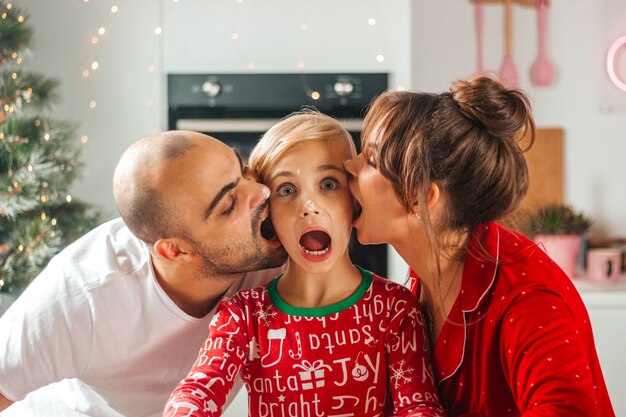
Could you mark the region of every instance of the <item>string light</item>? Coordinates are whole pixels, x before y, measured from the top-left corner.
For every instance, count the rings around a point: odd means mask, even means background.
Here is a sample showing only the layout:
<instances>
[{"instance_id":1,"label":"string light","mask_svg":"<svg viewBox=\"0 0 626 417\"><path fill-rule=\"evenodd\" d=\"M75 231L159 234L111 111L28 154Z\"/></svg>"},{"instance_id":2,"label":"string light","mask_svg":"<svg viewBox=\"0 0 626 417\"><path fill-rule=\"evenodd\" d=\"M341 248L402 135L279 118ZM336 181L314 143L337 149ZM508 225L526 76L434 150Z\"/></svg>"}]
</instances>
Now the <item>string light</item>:
<instances>
[{"instance_id":1,"label":"string light","mask_svg":"<svg viewBox=\"0 0 626 417\"><path fill-rule=\"evenodd\" d=\"M104 35L106 33L106 29L104 27L100 27L98 30L98 34L100 35Z\"/></svg>"},{"instance_id":2,"label":"string light","mask_svg":"<svg viewBox=\"0 0 626 417\"><path fill-rule=\"evenodd\" d=\"M89 103L89 107L92 109L96 108L96 102L95 100L91 100Z\"/></svg>"},{"instance_id":3,"label":"string light","mask_svg":"<svg viewBox=\"0 0 626 417\"><path fill-rule=\"evenodd\" d=\"M96 44L98 43L99 39L97 36L93 36L90 41L91 41L91 43L95 45Z\"/></svg>"},{"instance_id":4,"label":"string light","mask_svg":"<svg viewBox=\"0 0 626 417\"><path fill-rule=\"evenodd\" d=\"M86 144L87 143L89 139L87 135L82 135L80 139L83 144Z\"/></svg>"},{"instance_id":5,"label":"string light","mask_svg":"<svg viewBox=\"0 0 626 417\"><path fill-rule=\"evenodd\" d=\"M239 38L239 34L236 32L232 32L230 36L232 40L237 40Z\"/></svg>"},{"instance_id":6,"label":"string light","mask_svg":"<svg viewBox=\"0 0 626 417\"><path fill-rule=\"evenodd\" d=\"M56 218L52 218L54 219L51 219L51 224L52 226L56 226L57 222Z\"/></svg>"},{"instance_id":7,"label":"string light","mask_svg":"<svg viewBox=\"0 0 626 417\"><path fill-rule=\"evenodd\" d=\"M71 203L72 199L71 195L67 194L69 195L66 195L66 199L65 197L67 203Z\"/></svg>"},{"instance_id":8,"label":"string light","mask_svg":"<svg viewBox=\"0 0 626 417\"><path fill-rule=\"evenodd\" d=\"M44 135L44 139L45 141L49 141L50 139L50 135L49 133L45 133Z\"/></svg>"},{"instance_id":9,"label":"string light","mask_svg":"<svg viewBox=\"0 0 626 417\"><path fill-rule=\"evenodd\" d=\"M42 211L40 216L42 221L45 221L47 217L45 212Z\"/></svg>"},{"instance_id":10,"label":"string light","mask_svg":"<svg viewBox=\"0 0 626 417\"><path fill-rule=\"evenodd\" d=\"M313 91L311 94L311 98L314 100L318 100L320 97L320 93L316 91Z\"/></svg>"},{"instance_id":11,"label":"string light","mask_svg":"<svg viewBox=\"0 0 626 417\"><path fill-rule=\"evenodd\" d=\"M156 69L156 65L154 64L150 64L148 67L148 71L150 72L154 72Z\"/></svg>"},{"instance_id":12,"label":"string light","mask_svg":"<svg viewBox=\"0 0 626 417\"><path fill-rule=\"evenodd\" d=\"M376 19L374 18L370 18L368 19L368 23L370 26L374 26L376 23Z\"/></svg>"},{"instance_id":13,"label":"string light","mask_svg":"<svg viewBox=\"0 0 626 417\"><path fill-rule=\"evenodd\" d=\"M93 63L92 61L91 67L94 71L95 70L99 67L99 63L96 61L94 61Z\"/></svg>"},{"instance_id":14,"label":"string light","mask_svg":"<svg viewBox=\"0 0 626 417\"><path fill-rule=\"evenodd\" d=\"M385 58L384 59L384 55L380 54L379 53L376 57L376 60L379 62L383 62Z\"/></svg>"},{"instance_id":15,"label":"string light","mask_svg":"<svg viewBox=\"0 0 626 417\"><path fill-rule=\"evenodd\" d=\"M85 79L86 78L89 76L90 72L88 69L84 69L86 70L83 70L82 75Z\"/></svg>"},{"instance_id":16,"label":"string light","mask_svg":"<svg viewBox=\"0 0 626 417\"><path fill-rule=\"evenodd\" d=\"M111 7L111 13L117 13L118 9L118 7L119 6L115 5Z\"/></svg>"},{"instance_id":17,"label":"string light","mask_svg":"<svg viewBox=\"0 0 626 417\"><path fill-rule=\"evenodd\" d=\"M305 23L301 25L300 28L303 31L307 31L309 28L308 24Z\"/></svg>"},{"instance_id":18,"label":"string light","mask_svg":"<svg viewBox=\"0 0 626 417\"><path fill-rule=\"evenodd\" d=\"M297 64L298 68L302 69L305 68L306 64L303 60L299 60Z\"/></svg>"},{"instance_id":19,"label":"string light","mask_svg":"<svg viewBox=\"0 0 626 417\"><path fill-rule=\"evenodd\" d=\"M160 35L162 32L162 28L160 27L156 27L158 28L155 28L154 32L156 35Z\"/></svg>"},{"instance_id":20,"label":"string light","mask_svg":"<svg viewBox=\"0 0 626 417\"><path fill-rule=\"evenodd\" d=\"M24 16L19 16L17 20L18 20L19 23L24 23L25 19Z\"/></svg>"},{"instance_id":21,"label":"string light","mask_svg":"<svg viewBox=\"0 0 626 417\"><path fill-rule=\"evenodd\" d=\"M248 62L247 68L250 70L254 70L255 68L255 64L254 62L250 62L249 64Z\"/></svg>"}]
</instances>

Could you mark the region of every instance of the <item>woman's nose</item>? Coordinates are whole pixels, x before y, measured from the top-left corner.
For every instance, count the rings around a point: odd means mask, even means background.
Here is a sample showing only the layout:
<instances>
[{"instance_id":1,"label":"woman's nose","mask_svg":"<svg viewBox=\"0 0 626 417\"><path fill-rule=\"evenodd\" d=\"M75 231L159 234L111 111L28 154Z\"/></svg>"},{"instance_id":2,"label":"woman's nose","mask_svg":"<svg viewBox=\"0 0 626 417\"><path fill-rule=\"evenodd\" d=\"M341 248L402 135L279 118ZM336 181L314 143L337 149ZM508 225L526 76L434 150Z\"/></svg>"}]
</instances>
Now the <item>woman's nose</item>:
<instances>
[{"instance_id":1,"label":"woman's nose","mask_svg":"<svg viewBox=\"0 0 626 417\"><path fill-rule=\"evenodd\" d=\"M349 173L352 178L356 175L356 161L358 157L354 157L356 158L349 159L345 161L344 162L344 166L345 170Z\"/></svg>"}]
</instances>

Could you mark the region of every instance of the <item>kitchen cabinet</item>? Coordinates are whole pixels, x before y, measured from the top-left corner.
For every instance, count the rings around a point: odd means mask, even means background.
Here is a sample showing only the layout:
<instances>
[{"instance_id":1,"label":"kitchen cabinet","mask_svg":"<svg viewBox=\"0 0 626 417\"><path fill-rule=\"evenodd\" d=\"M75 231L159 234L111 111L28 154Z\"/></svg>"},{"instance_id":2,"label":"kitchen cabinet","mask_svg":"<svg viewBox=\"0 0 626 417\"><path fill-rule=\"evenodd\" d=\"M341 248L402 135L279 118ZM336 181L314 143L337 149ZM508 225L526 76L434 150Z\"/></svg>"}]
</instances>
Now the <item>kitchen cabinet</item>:
<instances>
[{"instance_id":1,"label":"kitchen cabinet","mask_svg":"<svg viewBox=\"0 0 626 417\"><path fill-rule=\"evenodd\" d=\"M604 376L612 403L617 417L626 417L626 275L623 275L619 282L610 284L599 284L588 280L582 275L573 280L587 308L593 329L596 346Z\"/></svg>"}]
</instances>

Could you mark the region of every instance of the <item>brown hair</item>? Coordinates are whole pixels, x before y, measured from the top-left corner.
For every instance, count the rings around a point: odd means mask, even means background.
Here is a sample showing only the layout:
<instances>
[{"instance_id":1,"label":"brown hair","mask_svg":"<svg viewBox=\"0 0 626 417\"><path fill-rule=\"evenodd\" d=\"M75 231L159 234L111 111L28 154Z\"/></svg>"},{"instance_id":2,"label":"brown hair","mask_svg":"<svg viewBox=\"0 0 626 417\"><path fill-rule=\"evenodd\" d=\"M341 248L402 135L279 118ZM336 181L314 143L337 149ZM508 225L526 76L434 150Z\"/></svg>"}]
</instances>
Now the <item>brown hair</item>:
<instances>
[{"instance_id":1,"label":"brown hair","mask_svg":"<svg viewBox=\"0 0 626 417\"><path fill-rule=\"evenodd\" d=\"M417 203L419 214L425 221L428 233L435 249L435 232L470 233L480 224L499 219L516 208L528 190L528 169L519 140L530 131L530 147L534 141L535 129L529 99L523 92L506 88L496 80L486 77L455 81L448 92L440 94L400 91L390 91L381 95L373 102L365 119L362 146L365 159L374 163L380 173L392 183L396 194L409 213ZM442 219L433 229L426 206L429 186L435 182L442 190L448 204Z\"/></svg>"}]
</instances>

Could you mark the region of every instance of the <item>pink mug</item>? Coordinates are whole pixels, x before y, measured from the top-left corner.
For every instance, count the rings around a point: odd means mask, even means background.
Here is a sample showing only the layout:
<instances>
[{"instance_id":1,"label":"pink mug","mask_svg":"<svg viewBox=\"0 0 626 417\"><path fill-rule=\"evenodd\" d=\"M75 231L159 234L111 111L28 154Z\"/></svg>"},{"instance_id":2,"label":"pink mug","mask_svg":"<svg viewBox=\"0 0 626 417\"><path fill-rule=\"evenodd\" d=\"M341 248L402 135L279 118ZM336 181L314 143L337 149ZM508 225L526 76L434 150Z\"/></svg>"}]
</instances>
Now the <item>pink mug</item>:
<instances>
[{"instance_id":1,"label":"pink mug","mask_svg":"<svg viewBox=\"0 0 626 417\"><path fill-rule=\"evenodd\" d=\"M587 277L591 280L601 282L613 282L618 281L621 271L621 254L620 250L612 248L599 248L595 249L590 249L587 253Z\"/></svg>"}]
</instances>

